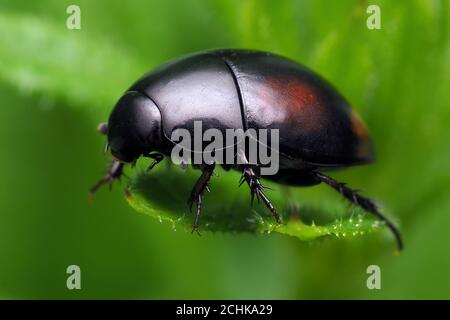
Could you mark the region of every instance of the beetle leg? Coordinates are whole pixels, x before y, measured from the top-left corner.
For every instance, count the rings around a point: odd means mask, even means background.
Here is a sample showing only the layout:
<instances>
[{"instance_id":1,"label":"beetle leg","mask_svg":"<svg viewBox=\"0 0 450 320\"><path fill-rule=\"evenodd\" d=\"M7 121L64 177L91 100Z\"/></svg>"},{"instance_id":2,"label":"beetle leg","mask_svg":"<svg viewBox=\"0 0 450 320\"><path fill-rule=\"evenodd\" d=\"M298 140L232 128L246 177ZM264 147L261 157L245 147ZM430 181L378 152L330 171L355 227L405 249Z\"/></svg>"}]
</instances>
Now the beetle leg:
<instances>
[{"instance_id":1,"label":"beetle leg","mask_svg":"<svg viewBox=\"0 0 450 320\"><path fill-rule=\"evenodd\" d=\"M110 165L108 170L105 176L102 177L90 190L90 195L92 195L102 186L109 183L111 187L113 181L120 178L122 176L123 172L123 163L114 160Z\"/></svg>"},{"instance_id":2,"label":"beetle leg","mask_svg":"<svg viewBox=\"0 0 450 320\"><path fill-rule=\"evenodd\" d=\"M240 185L242 185L245 181L249 185L251 193L251 200L252 204L256 194L258 201L261 199L267 208L271 211L272 215L275 220L277 224L282 224L281 220L275 208L264 192L264 190L269 188L261 184L258 178L250 166L245 166L243 170L243 174L241 178Z\"/></svg>"},{"instance_id":3,"label":"beetle leg","mask_svg":"<svg viewBox=\"0 0 450 320\"><path fill-rule=\"evenodd\" d=\"M398 249L400 252L403 248L403 244L401 235L399 231L395 225L387 218L379 212L376 204L371 200L367 198L360 195L357 191L350 188L345 185L345 183L341 183L322 173L318 172L314 172L315 175L320 181L325 183L330 186L341 194L345 198L352 203L357 205L362 208L366 211L371 213L379 219L384 222L393 234L396 240Z\"/></svg>"},{"instance_id":4,"label":"beetle leg","mask_svg":"<svg viewBox=\"0 0 450 320\"><path fill-rule=\"evenodd\" d=\"M214 172L215 164L207 166L202 169L202 173L201 175L195 184L192 190L189 198L187 202L191 211L194 203L196 204L196 215L194 223L192 232L197 232L200 236L199 229L200 219L202 202L202 198L205 190L209 192L209 181Z\"/></svg>"},{"instance_id":5,"label":"beetle leg","mask_svg":"<svg viewBox=\"0 0 450 320\"><path fill-rule=\"evenodd\" d=\"M195 200L197 208L196 209L196 214L194 223L193 228L191 232L192 233L196 232L200 237L200 235L199 228L201 211L202 199L202 194L199 194Z\"/></svg>"},{"instance_id":6,"label":"beetle leg","mask_svg":"<svg viewBox=\"0 0 450 320\"><path fill-rule=\"evenodd\" d=\"M164 158L163 154L159 153L153 153L145 155L145 157L154 159L153 160L153 161L147 169L147 172L152 170L157 164L161 162Z\"/></svg>"}]
</instances>

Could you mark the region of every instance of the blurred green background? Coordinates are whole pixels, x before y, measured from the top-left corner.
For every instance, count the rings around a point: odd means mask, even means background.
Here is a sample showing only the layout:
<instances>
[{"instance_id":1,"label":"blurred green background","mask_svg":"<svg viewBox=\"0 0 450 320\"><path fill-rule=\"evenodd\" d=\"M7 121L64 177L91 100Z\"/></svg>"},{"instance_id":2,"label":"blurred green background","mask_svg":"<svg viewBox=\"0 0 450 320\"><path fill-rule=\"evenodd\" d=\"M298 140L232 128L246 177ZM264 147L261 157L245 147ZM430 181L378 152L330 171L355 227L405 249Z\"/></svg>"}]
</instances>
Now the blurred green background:
<instances>
[{"instance_id":1,"label":"blurred green background","mask_svg":"<svg viewBox=\"0 0 450 320\"><path fill-rule=\"evenodd\" d=\"M358 1L179 0L163 1L31 1L1 0L0 5L0 139L1 143L0 242L0 298L48 298L71 299L111 298L163 299L190 298L253 298L276 299L334 298L450 298L450 259L448 246L450 234L450 4L448 0ZM95 132L96 124L106 119L115 102L126 88L143 73L172 58L196 51L219 47L232 47L262 49L285 55L314 69L335 85L356 107L368 124L377 147L378 161L374 165L347 170L333 175L383 202L387 214L396 218L404 234L406 249L399 257L392 255L394 242L386 231L350 240L332 238L307 242L281 235L207 234L197 237L135 212L124 200L122 188L116 185L111 193L102 190L91 205L87 200L87 190L103 172L106 159L102 154L104 139ZM320 186L296 192L304 203L332 202L340 205L342 201L332 190ZM66 267L72 264L80 265L82 272L82 289L70 291L66 288ZM366 267L372 264L381 266L382 290L369 291L366 286ZM381 7L382 30L368 30L366 7L376 3ZM81 30L68 30L66 8L73 3L81 7Z\"/></svg>"}]
</instances>

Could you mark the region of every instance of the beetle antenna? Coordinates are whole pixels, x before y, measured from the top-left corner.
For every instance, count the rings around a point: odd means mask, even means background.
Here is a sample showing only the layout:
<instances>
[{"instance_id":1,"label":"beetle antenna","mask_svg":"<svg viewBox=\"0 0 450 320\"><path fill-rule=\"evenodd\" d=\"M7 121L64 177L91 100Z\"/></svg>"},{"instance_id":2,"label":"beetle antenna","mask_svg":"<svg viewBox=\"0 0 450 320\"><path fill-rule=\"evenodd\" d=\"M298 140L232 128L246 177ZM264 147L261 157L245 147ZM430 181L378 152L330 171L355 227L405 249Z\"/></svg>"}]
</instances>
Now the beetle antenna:
<instances>
[{"instance_id":1,"label":"beetle antenna","mask_svg":"<svg viewBox=\"0 0 450 320\"><path fill-rule=\"evenodd\" d=\"M97 131L102 134L105 135L109 134L108 133L108 124L106 123L100 123L97 128Z\"/></svg>"},{"instance_id":2,"label":"beetle antenna","mask_svg":"<svg viewBox=\"0 0 450 320\"><path fill-rule=\"evenodd\" d=\"M314 171L314 174L320 181L325 183L330 186L341 194L345 198L352 203L357 205L376 216L379 219L384 222L393 234L395 238L397 243L397 247L399 251L403 250L403 245L402 238L400 232L396 226L386 217L380 213L376 204L371 200L367 198L360 195L357 191L347 187L345 183L341 183L326 175L322 173Z\"/></svg>"}]
</instances>

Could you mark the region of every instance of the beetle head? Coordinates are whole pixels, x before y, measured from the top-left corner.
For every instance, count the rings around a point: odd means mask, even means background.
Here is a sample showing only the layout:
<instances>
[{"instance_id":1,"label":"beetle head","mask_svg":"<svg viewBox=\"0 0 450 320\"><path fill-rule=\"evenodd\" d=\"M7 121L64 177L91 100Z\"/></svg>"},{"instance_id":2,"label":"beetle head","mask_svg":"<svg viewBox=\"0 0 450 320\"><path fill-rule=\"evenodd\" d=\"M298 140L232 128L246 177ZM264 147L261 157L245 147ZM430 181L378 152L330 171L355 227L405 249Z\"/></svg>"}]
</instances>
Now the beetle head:
<instances>
[{"instance_id":1,"label":"beetle head","mask_svg":"<svg viewBox=\"0 0 450 320\"><path fill-rule=\"evenodd\" d=\"M150 98L136 91L129 91L120 98L110 116L108 126L108 142L113 156L123 162L132 162L138 159L142 155L154 150L160 144L161 138L161 115L158 108Z\"/></svg>"}]
</instances>

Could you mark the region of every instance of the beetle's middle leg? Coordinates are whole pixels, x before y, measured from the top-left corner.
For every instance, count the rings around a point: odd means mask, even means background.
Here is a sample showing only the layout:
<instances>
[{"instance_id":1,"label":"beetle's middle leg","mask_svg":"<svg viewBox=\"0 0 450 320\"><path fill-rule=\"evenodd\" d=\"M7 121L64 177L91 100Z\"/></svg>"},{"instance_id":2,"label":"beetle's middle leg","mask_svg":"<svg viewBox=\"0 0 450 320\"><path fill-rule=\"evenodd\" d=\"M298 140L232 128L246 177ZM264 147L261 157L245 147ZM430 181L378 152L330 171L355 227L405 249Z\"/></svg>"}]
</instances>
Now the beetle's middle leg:
<instances>
[{"instance_id":1,"label":"beetle's middle leg","mask_svg":"<svg viewBox=\"0 0 450 320\"><path fill-rule=\"evenodd\" d=\"M245 181L249 185L251 192L251 199L252 203L256 194L258 200L261 199L267 208L271 211L272 215L275 220L277 224L282 224L281 220L275 208L263 191L268 188L262 185L257 176L249 165L244 165L243 173L240 184L241 186Z\"/></svg>"},{"instance_id":2,"label":"beetle's middle leg","mask_svg":"<svg viewBox=\"0 0 450 320\"><path fill-rule=\"evenodd\" d=\"M164 155L160 153L156 152L154 153L152 153L144 155L146 158L150 158L154 160L152 162L147 169L147 172L150 171L159 163L164 159Z\"/></svg>"},{"instance_id":3,"label":"beetle's middle leg","mask_svg":"<svg viewBox=\"0 0 450 320\"><path fill-rule=\"evenodd\" d=\"M202 173L201 175L195 184L192 190L189 198L187 202L191 211L194 203L196 204L196 215L195 220L193 226L192 232L197 232L199 235L199 229L201 210L202 202L202 198L205 191L209 191L209 181L214 172L215 164L211 164L213 165L208 165L202 168Z\"/></svg>"}]
</instances>

